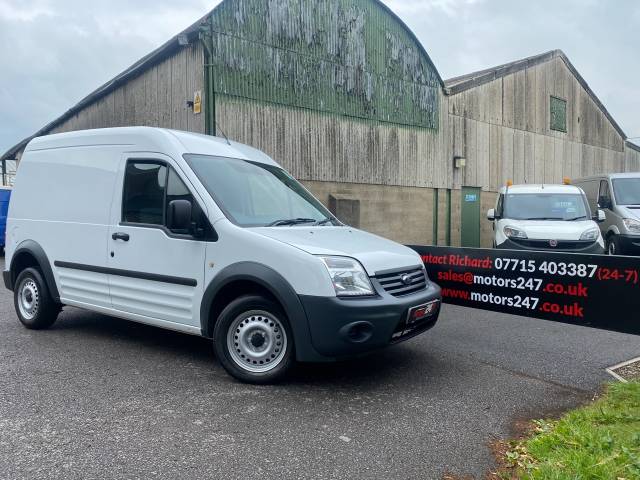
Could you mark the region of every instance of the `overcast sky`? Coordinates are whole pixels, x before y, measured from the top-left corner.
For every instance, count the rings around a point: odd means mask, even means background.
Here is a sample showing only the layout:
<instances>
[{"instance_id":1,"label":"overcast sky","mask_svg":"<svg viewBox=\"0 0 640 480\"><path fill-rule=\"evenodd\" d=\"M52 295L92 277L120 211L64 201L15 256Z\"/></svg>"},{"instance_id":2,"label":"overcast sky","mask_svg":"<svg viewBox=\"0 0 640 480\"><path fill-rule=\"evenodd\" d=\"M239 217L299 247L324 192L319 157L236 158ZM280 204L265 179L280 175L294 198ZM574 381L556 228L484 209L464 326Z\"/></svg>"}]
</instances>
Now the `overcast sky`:
<instances>
[{"instance_id":1,"label":"overcast sky","mask_svg":"<svg viewBox=\"0 0 640 480\"><path fill-rule=\"evenodd\" d=\"M87 94L211 10L220 1L210 0L0 0L0 153L4 151L61 114ZM444 79L558 48L565 52L629 137L640 136L640 1L633 0L384 0L407 23L423 44Z\"/></svg>"}]
</instances>

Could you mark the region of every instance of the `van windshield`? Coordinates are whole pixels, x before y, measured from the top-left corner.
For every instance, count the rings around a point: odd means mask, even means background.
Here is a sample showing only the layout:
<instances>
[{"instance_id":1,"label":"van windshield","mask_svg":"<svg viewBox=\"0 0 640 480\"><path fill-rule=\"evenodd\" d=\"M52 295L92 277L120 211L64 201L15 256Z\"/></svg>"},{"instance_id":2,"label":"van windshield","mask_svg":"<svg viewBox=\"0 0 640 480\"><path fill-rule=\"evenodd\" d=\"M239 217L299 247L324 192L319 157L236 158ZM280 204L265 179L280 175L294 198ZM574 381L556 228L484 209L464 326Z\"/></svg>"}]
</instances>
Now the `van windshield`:
<instances>
[{"instance_id":1,"label":"van windshield","mask_svg":"<svg viewBox=\"0 0 640 480\"><path fill-rule=\"evenodd\" d=\"M519 220L555 220L559 221L576 220L586 220L590 218L590 212L583 195L579 194L567 194L535 193L530 194L506 194L503 206L503 218Z\"/></svg>"},{"instance_id":2,"label":"van windshield","mask_svg":"<svg viewBox=\"0 0 640 480\"><path fill-rule=\"evenodd\" d=\"M278 167L244 160L204 155L186 154L184 158L212 197L230 220L241 227L311 225L340 225L333 215L298 182L290 174Z\"/></svg>"},{"instance_id":3,"label":"van windshield","mask_svg":"<svg viewBox=\"0 0 640 480\"><path fill-rule=\"evenodd\" d=\"M640 178L621 178L612 180L616 202L619 205L640 205Z\"/></svg>"}]
</instances>

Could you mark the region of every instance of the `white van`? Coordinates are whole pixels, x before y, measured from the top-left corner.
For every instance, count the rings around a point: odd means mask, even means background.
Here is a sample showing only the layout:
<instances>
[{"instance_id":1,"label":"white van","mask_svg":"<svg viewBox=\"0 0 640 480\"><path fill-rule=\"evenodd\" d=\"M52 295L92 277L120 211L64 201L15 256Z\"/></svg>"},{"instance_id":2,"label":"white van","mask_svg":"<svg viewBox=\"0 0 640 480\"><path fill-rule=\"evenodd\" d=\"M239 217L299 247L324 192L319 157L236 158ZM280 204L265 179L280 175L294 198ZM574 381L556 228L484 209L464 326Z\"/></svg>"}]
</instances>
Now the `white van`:
<instances>
[{"instance_id":1,"label":"white van","mask_svg":"<svg viewBox=\"0 0 640 480\"><path fill-rule=\"evenodd\" d=\"M328 361L359 354L408 339L434 326L440 310L440 287L430 282L419 255L405 246L341 224L326 208L266 154L247 146L204 135L141 127L74 132L37 138L28 144L19 167L9 212L4 282L14 292L15 308L21 322L30 329L51 327L64 304L212 339L216 356L230 374L243 381L265 383L282 376L294 361Z\"/></svg>"},{"instance_id":2,"label":"white van","mask_svg":"<svg viewBox=\"0 0 640 480\"><path fill-rule=\"evenodd\" d=\"M495 209L490 209L487 214L488 221L493 222L494 234L494 248L533 250L547 250L579 253L604 254L604 242L597 223L605 220L605 214L599 209L593 217L584 193L580 188L570 185L525 185L504 186L500 190Z\"/></svg>"}]
</instances>

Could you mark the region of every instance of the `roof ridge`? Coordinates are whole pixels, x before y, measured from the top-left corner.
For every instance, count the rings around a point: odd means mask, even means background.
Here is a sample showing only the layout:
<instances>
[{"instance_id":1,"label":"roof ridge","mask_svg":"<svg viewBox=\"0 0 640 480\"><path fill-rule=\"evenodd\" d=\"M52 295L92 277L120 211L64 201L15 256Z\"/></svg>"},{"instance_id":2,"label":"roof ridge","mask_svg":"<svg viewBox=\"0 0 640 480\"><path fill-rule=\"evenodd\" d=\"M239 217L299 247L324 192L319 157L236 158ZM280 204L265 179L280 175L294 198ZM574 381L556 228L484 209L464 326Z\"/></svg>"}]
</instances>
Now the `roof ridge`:
<instances>
[{"instance_id":1,"label":"roof ridge","mask_svg":"<svg viewBox=\"0 0 640 480\"><path fill-rule=\"evenodd\" d=\"M627 140L627 136L619 125L566 55L561 49L555 49L540 54L513 61L508 63L445 80L445 93L448 95L455 95L525 69L558 58L562 59L566 66L582 87L587 93L620 135L623 140Z\"/></svg>"}]
</instances>

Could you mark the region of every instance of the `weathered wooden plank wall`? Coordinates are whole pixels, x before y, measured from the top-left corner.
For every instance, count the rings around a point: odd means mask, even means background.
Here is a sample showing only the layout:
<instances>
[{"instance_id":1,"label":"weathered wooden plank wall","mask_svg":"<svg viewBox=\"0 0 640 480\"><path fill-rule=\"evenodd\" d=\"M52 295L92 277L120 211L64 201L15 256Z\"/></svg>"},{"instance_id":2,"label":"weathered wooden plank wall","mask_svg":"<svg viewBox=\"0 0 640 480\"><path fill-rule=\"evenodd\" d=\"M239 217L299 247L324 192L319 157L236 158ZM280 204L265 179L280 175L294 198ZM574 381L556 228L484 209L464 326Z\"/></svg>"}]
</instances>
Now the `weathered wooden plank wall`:
<instances>
[{"instance_id":1,"label":"weathered wooden plank wall","mask_svg":"<svg viewBox=\"0 0 640 480\"><path fill-rule=\"evenodd\" d=\"M640 172L640 147L625 145L625 159L626 171L633 172Z\"/></svg>"},{"instance_id":2,"label":"weathered wooden plank wall","mask_svg":"<svg viewBox=\"0 0 640 480\"><path fill-rule=\"evenodd\" d=\"M337 182L405 186L446 188L454 182L448 135L451 131L445 109L439 117L439 130L402 126L374 121L368 121L297 108L242 99L221 95L216 95L216 117L218 125L230 139L251 145L264 151L280 163L298 179ZM443 95L440 101L446 107L447 98Z\"/></svg>"},{"instance_id":3,"label":"weathered wooden plank wall","mask_svg":"<svg viewBox=\"0 0 640 480\"><path fill-rule=\"evenodd\" d=\"M187 104L188 100L192 101L195 90L204 90L204 75L203 48L200 41L183 49L129 81L85 108L53 129L50 133L58 133L76 130L124 126L148 126L170 128L205 133L204 114L196 115Z\"/></svg>"},{"instance_id":4,"label":"weathered wooden plank wall","mask_svg":"<svg viewBox=\"0 0 640 480\"><path fill-rule=\"evenodd\" d=\"M563 177L575 178L598 173L631 170L640 167L636 159L640 153L624 147L624 140L569 69L562 58L556 56L545 63L539 64L453 95L449 97L450 126L455 129L463 122L463 135L449 134L452 155L467 157L463 183L467 185L481 186L484 190L495 191L509 179L517 183L560 183ZM550 99L551 95L567 100L567 133L550 129Z\"/></svg>"}]
</instances>

